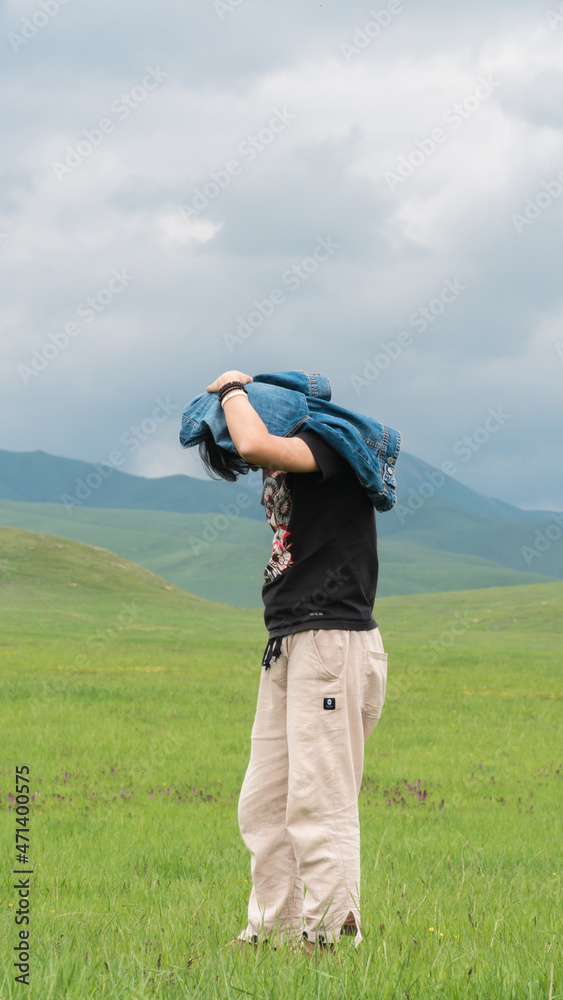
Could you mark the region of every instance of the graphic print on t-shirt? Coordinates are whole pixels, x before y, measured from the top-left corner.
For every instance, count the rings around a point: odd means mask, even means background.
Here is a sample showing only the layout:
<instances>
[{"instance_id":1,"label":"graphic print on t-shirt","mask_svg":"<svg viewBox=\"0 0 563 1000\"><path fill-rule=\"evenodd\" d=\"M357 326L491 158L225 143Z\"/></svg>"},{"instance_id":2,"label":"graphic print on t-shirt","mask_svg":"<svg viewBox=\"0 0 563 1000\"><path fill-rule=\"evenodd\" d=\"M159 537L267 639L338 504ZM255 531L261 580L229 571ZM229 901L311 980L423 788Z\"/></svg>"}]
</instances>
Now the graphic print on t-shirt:
<instances>
[{"instance_id":1,"label":"graphic print on t-shirt","mask_svg":"<svg viewBox=\"0 0 563 1000\"><path fill-rule=\"evenodd\" d=\"M263 486L263 500L268 522L274 530L274 534L271 557L264 571L264 577L267 582L271 582L280 576L285 569L293 563L290 552L291 542L289 542L290 534L286 527L290 520L292 499L291 494L286 482L286 473L281 471L268 470Z\"/></svg>"}]
</instances>

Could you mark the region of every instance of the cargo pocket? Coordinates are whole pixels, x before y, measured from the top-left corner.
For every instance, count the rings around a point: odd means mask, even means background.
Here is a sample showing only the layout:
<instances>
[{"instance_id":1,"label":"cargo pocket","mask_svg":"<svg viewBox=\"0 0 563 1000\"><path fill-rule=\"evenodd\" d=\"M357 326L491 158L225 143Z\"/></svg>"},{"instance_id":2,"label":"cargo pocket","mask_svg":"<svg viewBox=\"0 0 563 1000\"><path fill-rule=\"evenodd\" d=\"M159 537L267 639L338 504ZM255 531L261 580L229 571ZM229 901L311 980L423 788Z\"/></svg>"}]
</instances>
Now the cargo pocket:
<instances>
[{"instance_id":1,"label":"cargo pocket","mask_svg":"<svg viewBox=\"0 0 563 1000\"><path fill-rule=\"evenodd\" d=\"M329 629L316 629L310 631L311 642L319 671L319 678L325 680L338 680L341 676L344 664L345 654L341 631Z\"/></svg>"},{"instance_id":2,"label":"cargo pocket","mask_svg":"<svg viewBox=\"0 0 563 1000\"><path fill-rule=\"evenodd\" d=\"M363 657L362 701L361 705L364 736L364 742L367 740L380 718L385 698L387 674L387 653L364 649Z\"/></svg>"}]
</instances>

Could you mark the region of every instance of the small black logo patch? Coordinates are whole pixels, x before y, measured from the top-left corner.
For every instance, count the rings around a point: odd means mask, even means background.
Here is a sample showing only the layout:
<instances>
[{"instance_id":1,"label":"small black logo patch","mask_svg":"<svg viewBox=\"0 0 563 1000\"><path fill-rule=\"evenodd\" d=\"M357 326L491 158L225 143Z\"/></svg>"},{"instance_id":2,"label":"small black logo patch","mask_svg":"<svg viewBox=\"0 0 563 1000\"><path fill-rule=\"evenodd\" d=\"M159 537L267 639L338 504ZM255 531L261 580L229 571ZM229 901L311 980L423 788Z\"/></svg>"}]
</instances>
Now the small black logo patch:
<instances>
[{"instance_id":1,"label":"small black logo patch","mask_svg":"<svg viewBox=\"0 0 563 1000\"><path fill-rule=\"evenodd\" d=\"M335 710L335 697L328 697L324 698L323 705L324 710Z\"/></svg>"}]
</instances>

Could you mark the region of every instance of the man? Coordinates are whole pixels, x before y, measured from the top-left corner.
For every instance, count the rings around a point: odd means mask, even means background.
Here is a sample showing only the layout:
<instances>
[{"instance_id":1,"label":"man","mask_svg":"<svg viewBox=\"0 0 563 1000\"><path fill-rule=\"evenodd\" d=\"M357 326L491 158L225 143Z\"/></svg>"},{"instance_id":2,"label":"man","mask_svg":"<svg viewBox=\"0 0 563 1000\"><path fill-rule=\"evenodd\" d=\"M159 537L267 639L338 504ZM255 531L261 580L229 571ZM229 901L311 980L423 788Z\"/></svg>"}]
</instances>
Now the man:
<instances>
[{"instance_id":1,"label":"man","mask_svg":"<svg viewBox=\"0 0 563 1000\"><path fill-rule=\"evenodd\" d=\"M333 949L342 932L355 934L356 945L360 944L360 845L358 803L365 742L380 717L385 695L387 658L372 611L376 590L378 569L374 507L353 468L325 439L305 426L290 437L273 436L251 404L244 388L253 378L238 371L228 371L207 387L207 393L218 393L238 462L264 469L262 502L275 536L262 590L269 641L264 654L250 759L239 801L239 823L243 839L251 854L252 885L247 926L237 940L253 944L270 939L273 944L298 941L306 951Z\"/></svg>"}]
</instances>

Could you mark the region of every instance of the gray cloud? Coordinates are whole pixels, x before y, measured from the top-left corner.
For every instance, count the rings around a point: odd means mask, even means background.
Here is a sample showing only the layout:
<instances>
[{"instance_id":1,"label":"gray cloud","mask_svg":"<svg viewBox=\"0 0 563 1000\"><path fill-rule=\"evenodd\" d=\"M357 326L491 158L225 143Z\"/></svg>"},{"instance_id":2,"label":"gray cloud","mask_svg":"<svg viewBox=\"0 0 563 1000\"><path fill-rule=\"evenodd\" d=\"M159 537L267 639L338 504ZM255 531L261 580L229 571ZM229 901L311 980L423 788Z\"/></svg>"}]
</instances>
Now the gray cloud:
<instances>
[{"instance_id":1,"label":"gray cloud","mask_svg":"<svg viewBox=\"0 0 563 1000\"><path fill-rule=\"evenodd\" d=\"M504 406L511 418L458 467L458 478L483 493L526 506L563 507L563 449L560 432L562 305L557 265L563 198L547 189L562 169L560 33L548 27L543 4L476 3L470 8L405 0L402 13L347 61L342 46L357 43L375 5L280 5L244 0L220 20L211 0L193 6L98 3L95 8L72 0L15 53L5 37L40 8L34 3L5 5L2 23L6 51L0 100L7 143L0 199L0 259L6 278L0 317L2 447L103 460L130 425L147 417L162 394L181 407L222 370L236 366L251 373L286 368L324 370L334 383L334 399L402 429L405 449L439 466L456 443L480 428L490 409ZM178 419L171 415L128 459L128 470L148 474L198 470L198 460L177 445ZM233 347L224 337L278 286L286 298L252 333ZM292 289L282 276L310 255L319 236L340 244L331 257ZM186 221L180 211L235 160L241 168ZM416 150L412 172L391 190L385 175ZM264 130L278 109L296 116L270 138ZM500 85L475 107L477 81L491 76ZM17 365L30 368L34 352L50 355L41 371L24 379ZM154 89L140 94L148 67L166 74ZM453 301L439 304L447 281L468 286ZM114 270L133 277L120 292L107 292ZM467 102L458 128L444 118L455 103ZM240 148L251 135L262 145L252 160ZM72 168L59 179L52 162L64 163L70 148ZM446 137L429 156L432 131L440 126ZM63 348L64 329L73 322L81 327ZM103 117L114 127L95 143ZM119 112L124 93L135 104ZM398 343L401 330L412 338L406 347ZM371 375L358 390L368 359Z\"/></svg>"}]
</instances>

